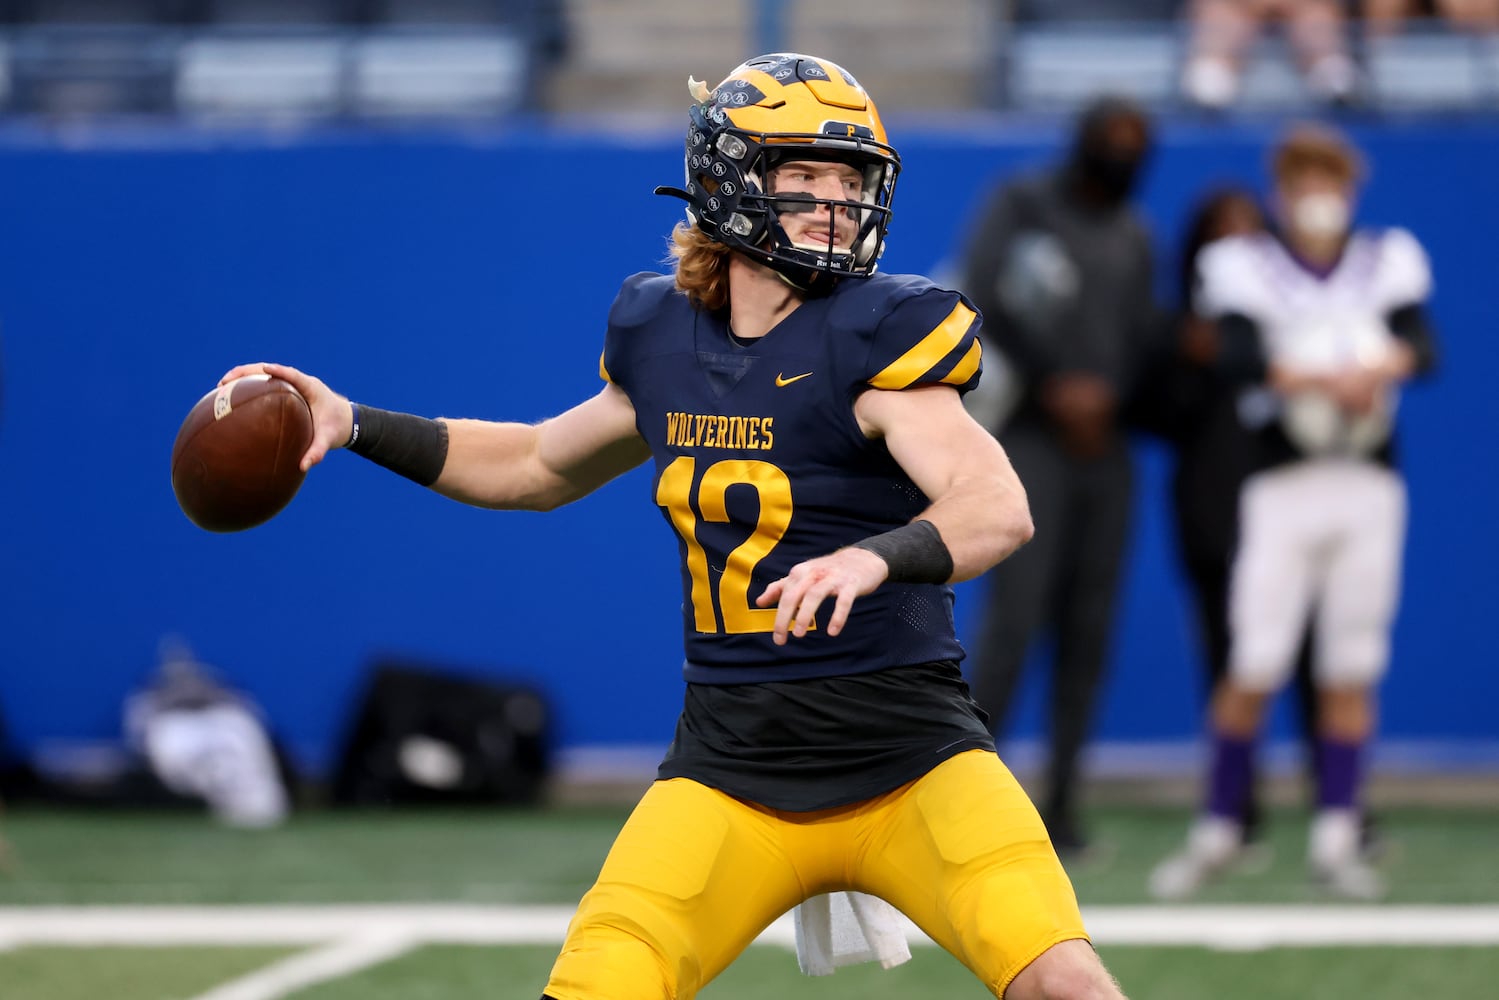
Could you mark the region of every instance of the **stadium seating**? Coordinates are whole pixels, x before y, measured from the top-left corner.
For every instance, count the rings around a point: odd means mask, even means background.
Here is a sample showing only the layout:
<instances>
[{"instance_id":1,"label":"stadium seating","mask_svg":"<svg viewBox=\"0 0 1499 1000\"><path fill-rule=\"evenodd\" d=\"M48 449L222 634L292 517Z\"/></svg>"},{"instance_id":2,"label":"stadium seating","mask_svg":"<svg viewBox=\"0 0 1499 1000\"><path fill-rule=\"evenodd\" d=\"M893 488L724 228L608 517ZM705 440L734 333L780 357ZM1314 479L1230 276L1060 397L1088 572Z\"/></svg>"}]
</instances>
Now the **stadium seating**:
<instances>
[{"instance_id":1,"label":"stadium seating","mask_svg":"<svg viewBox=\"0 0 1499 1000\"><path fill-rule=\"evenodd\" d=\"M185 41L179 56L174 95L178 109L195 116L230 118L245 116L297 117L335 115L342 110L346 42L340 35L241 35L208 33Z\"/></svg>"},{"instance_id":2,"label":"stadium seating","mask_svg":"<svg viewBox=\"0 0 1499 1000\"><path fill-rule=\"evenodd\" d=\"M1492 106L1499 95L1498 59L1493 55L1495 48L1491 43L1485 53L1483 41L1442 32L1410 33L1369 41L1365 59L1372 97L1380 106L1409 110L1475 107L1488 103Z\"/></svg>"},{"instance_id":3,"label":"stadium seating","mask_svg":"<svg viewBox=\"0 0 1499 1000\"><path fill-rule=\"evenodd\" d=\"M377 117L444 115L498 116L524 107L530 99L534 53L559 45L557 28L537 16L548 5L516 0L32 0L8 5L2 13L10 29L0 36L0 107L15 113L66 116L181 113L198 119Z\"/></svg>"},{"instance_id":4,"label":"stadium seating","mask_svg":"<svg viewBox=\"0 0 1499 1000\"><path fill-rule=\"evenodd\" d=\"M855 22L816 3L743 0L698 9L685 18L675 0L570 0L565 9L559 0L10 0L0 0L0 111L54 115L184 113L196 117L495 117L530 108L618 113L658 113L679 107L682 79L740 59L749 46L815 51L860 68L860 77L892 112L993 110L1068 113L1102 90L1127 93L1158 110L1177 110L1188 31L1159 0L1138 4L1101 0L1016 4L1008 21L986 0L866 0ZM1356 45L1365 81L1358 98L1388 112L1499 109L1499 42L1427 26ZM1312 101L1281 32L1270 31L1248 57L1234 110L1286 112L1304 108Z\"/></svg>"},{"instance_id":5,"label":"stadium seating","mask_svg":"<svg viewBox=\"0 0 1499 1000\"><path fill-rule=\"evenodd\" d=\"M368 116L459 115L498 115L516 110L527 87L526 39L503 30L463 35L414 33L391 30L363 35L352 44L351 99L355 112Z\"/></svg>"},{"instance_id":6,"label":"stadium seating","mask_svg":"<svg viewBox=\"0 0 1499 1000\"><path fill-rule=\"evenodd\" d=\"M1154 106L1172 102L1176 89L1180 43L1174 34L1155 27L1082 25L1040 26L1016 31L1010 43L1004 100L1014 106L1038 109L1070 109L1103 92L1120 93Z\"/></svg>"}]
</instances>

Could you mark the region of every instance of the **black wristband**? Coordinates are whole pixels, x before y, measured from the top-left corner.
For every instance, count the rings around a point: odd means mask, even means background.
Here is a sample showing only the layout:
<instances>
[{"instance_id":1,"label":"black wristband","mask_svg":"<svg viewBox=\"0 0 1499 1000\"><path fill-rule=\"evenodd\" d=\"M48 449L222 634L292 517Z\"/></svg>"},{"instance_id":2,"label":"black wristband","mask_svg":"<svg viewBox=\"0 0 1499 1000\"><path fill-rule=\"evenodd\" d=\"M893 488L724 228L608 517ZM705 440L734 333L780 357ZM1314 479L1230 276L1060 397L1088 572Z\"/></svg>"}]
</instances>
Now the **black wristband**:
<instances>
[{"instance_id":1,"label":"black wristband","mask_svg":"<svg viewBox=\"0 0 1499 1000\"><path fill-rule=\"evenodd\" d=\"M349 450L423 486L431 486L439 477L445 465L448 451L448 429L445 422L353 403L353 430L346 446Z\"/></svg>"},{"instance_id":2,"label":"black wristband","mask_svg":"<svg viewBox=\"0 0 1499 1000\"><path fill-rule=\"evenodd\" d=\"M952 577L954 566L951 554L934 524L925 520L918 520L899 528L867 538L852 545L872 552L885 560L889 568L889 581L900 583L945 583Z\"/></svg>"}]
</instances>

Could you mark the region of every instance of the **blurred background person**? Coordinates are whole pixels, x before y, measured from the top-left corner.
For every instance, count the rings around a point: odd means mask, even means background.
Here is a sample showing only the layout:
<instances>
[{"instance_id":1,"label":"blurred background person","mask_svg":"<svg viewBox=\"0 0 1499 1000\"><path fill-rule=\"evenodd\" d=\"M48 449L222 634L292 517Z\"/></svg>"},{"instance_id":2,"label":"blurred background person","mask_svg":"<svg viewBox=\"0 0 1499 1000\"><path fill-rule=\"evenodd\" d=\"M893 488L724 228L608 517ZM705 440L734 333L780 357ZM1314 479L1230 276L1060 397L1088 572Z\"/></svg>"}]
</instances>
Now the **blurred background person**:
<instances>
[{"instance_id":1,"label":"blurred background person","mask_svg":"<svg viewBox=\"0 0 1499 1000\"><path fill-rule=\"evenodd\" d=\"M1394 465L1393 420L1400 382L1431 370L1436 350L1424 307L1431 285L1428 260L1417 239L1405 230L1350 229L1355 197L1362 174L1361 156L1339 132L1314 124L1292 128L1273 152L1275 231L1221 239L1202 252L1198 272L1197 309L1216 322L1224 368L1234 370L1252 386L1239 402L1240 417L1255 431L1253 466L1240 498L1240 529L1230 585L1229 669L1214 693L1210 714L1211 756L1204 807L1183 848L1152 871L1149 888L1162 899L1187 897L1238 857L1244 845L1244 813L1258 735L1269 699L1289 678L1308 623L1314 621L1314 668L1318 694L1317 805L1307 844L1312 876L1337 895L1377 898L1384 887L1359 850L1364 756L1375 727L1374 689L1388 665L1390 633L1397 603L1406 517L1405 486Z\"/></svg>"},{"instance_id":2,"label":"blurred background person","mask_svg":"<svg viewBox=\"0 0 1499 1000\"><path fill-rule=\"evenodd\" d=\"M1252 464L1251 443L1237 416L1235 387L1219 371L1225 350L1213 322L1191 307L1198 259L1205 246L1232 235L1246 235L1263 231L1266 222L1254 193L1244 188L1222 188L1203 196L1191 214L1180 254L1176 336L1169 341L1172 352L1163 369L1166 382L1141 395L1147 405L1171 407L1155 421L1173 447L1175 460L1171 482L1173 518L1183 569L1192 590L1208 671L1209 691L1222 675L1228 651L1227 598L1229 568L1237 535L1238 491Z\"/></svg>"},{"instance_id":3,"label":"blurred background person","mask_svg":"<svg viewBox=\"0 0 1499 1000\"><path fill-rule=\"evenodd\" d=\"M1345 36L1346 18L1340 0L1190 0L1185 12L1191 27L1191 43L1181 81L1186 99L1203 108L1218 110L1232 105L1238 97L1244 65L1267 22L1282 23L1308 89L1316 99L1340 104L1354 99L1359 77Z\"/></svg>"},{"instance_id":4,"label":"blurred background person","mask_svg":"<svg viewBox=\"0 0 1499 1000\"><path fill-rule=\"evenodd\" d=\"M1367 35L1387 36L1401 33L1409 27L1439 21L1457 30L1490 35L1499 33L1499 0L1362 0L1360 11Z\"/></svg>"},{"instance_id":5,"label":"blurred background person","mask_svg":"<svg viewBox=\"0 0 1499 1000\"><path fill-rule=\"evenodd\" d=\"M1078 761L1090 729L1107 653L1122 558L1130 523L1132 461L1119 416L1148 352L1158 317L1152 294L1152 259L1148 227L1129 203L1152 146L1152 123L1140 106L1121 98L1105 96L1082 111L1065 162L1043 172L998 184L970 235L962 263L962 286L981 309L988 338L1021 383L1022 397L999 435L1028 492L1037 529L1034 540L990 574L990 593L970 669L976 698L1002 734L1031 643L1045 629L1055 636L1049 730L1049 764L1042 813L1058 851L1075 853L1087 845L1077 814Z\"/></svg>"},{"instance_id":6,"label":"blurred background person","mask_svg":"<svg viewBox=\"0 0 1499 1000\"><path fill-rule=\"evenodd\" d=\"M1209 697L1226 674L1229 650L1228 598L1230 573L1237 541L1240 491L1254 464L1254 437L1238 418L1238 386L1230 374L1245 363L1227 350L1244 344L1225 344L1214 322L1194 308L1199 259L1206 247L1221 239L1264 232L1267 224L1256 192L1245 186L1216 186L1199 197L1188 214L1177 262L1177 299L1170 336L1163 338L1161 355L1152 365L1132 408L1131 422L1157 435L1172 451L1170 506L1178 557L1191 594L1204 675L1204 691ZM1297 720L1311 756L1315 759L1315 689L1311 673L1309 640L1304 638L1298 650L1294 680L1298 707ZM1260 829L1259 782L1251 777L1241 816L1246 844L1258 841Z\"/></svg>"}]
</instances>

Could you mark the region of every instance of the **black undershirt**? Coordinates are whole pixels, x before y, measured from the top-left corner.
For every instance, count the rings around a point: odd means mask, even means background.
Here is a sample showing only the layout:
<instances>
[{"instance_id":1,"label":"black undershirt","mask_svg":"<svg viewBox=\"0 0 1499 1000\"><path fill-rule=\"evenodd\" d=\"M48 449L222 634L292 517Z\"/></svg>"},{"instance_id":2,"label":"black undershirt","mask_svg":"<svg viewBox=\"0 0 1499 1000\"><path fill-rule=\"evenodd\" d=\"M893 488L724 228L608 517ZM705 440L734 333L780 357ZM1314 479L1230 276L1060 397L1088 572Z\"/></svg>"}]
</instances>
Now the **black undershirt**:
<instances>
[{"instance_id":1,"label":"black undershirt","mask_svg":"<svg viewBox=\"0 0 1499 1000\"><path fill-rule=\"evenodd\" d=\"M835 807L869 799L912 781L956 754L972 749L995 749L986 717L971 697L956 662L944 661L886 669L872 673L810 680L733 685L688 684L674 740L657 772L660 778L687 777L738 798L776 809L801 812Z\"/></svg>"}]
</instances>

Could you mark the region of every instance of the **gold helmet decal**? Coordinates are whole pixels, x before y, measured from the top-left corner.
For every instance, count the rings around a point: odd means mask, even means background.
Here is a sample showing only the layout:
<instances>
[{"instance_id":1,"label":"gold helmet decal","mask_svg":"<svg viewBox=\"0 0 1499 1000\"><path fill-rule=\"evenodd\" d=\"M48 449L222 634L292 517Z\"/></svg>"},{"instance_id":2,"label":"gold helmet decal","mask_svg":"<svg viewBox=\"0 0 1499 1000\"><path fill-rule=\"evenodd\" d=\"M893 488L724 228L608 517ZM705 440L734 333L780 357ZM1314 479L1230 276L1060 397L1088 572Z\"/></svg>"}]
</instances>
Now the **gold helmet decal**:
<instances>
[{"instance_id":1,"label":"gold helmet decal","mask_svg":"<svg viewBox=\"0 0 1499 1000\"><path fill-rule=\"evenodd\" d=\"M848 73L836 64L809 56L784 54L757 58L738 67L714 91L715 103L726 111L737 126L752 132L818 134L842 131L885 143L886 135L870 97Z\"/></svg>"}]
</instances>

